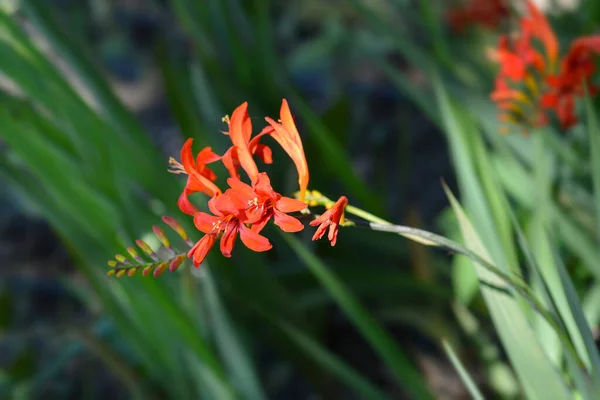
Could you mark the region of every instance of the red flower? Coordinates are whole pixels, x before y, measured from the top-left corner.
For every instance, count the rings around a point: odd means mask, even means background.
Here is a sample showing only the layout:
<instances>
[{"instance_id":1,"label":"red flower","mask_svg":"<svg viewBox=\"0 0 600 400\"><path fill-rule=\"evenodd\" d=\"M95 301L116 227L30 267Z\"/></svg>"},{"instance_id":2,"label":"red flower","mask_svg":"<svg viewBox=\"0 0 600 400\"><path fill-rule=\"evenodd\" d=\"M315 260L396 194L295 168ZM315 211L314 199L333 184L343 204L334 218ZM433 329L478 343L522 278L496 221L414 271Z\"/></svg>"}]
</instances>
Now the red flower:
<instances>
[{"instance_id":1,"label":"red flower","mask_svg":"<svg viewBox=\"0 0 600 400\"><path fill-rule=\"evenodd\" d=\"M252 229L256 232L260 232L272 217L276 225L286 232L297 232L302 230L304 226L299 220L287 214L291 212L297 212L307 208L307 204L291 198L285 197L274 191L270 184L270 180L266 173L260 173L257 179L253 184L252 187L235 178L229 178L228 183L233 190L232 195L237 197L239 203L246 205L246 211L248 218L246 222L253 224Z\"/></svg>"},{"instance_id":2,"label":"red flower","mask_svg":"<svg viewBox=\"0 0 600 400\"><path fill-rule=\"evenodd\" d=\"M188 196L193 193L202 192L212 197L221 194L221 190L213 183L216 179L214 172L205 166L222 158L213 152L210 147L206 147L198 153L196 160L194 159L191 147L194 139L190 138L185 143L181 151L181 156L182 164L172 158L168 161L173 167L170 172L178 174L183 173L188 175L188 179L185 187L177 203L182 212L193 216L198 211L189 201Z\"/></svg>"},{"instance_id":3,"label":"red flower","mask_svg":"<svg viewBox=\"0 0 600 400\"><path fill-rule=\"evenodd\" d=\"M575 103L575 96L584 96L584 81L589 91L590 95L595 95L599 89L591 82L592 75L596 72L596 68L593 56L600 52L600 36L578 38L573 42L569 51L562 59L559 74L548 76L546 79L549 89L542 99L542 103L546 108L553 109L556 113L560 123L563 129L567 129L577 123L577 119L574 113Z\"/></svg>"},{"instance_id":4,"label":"red flower","mask_svg":"<svg viewBox=\"0 0 600 400\"><path fill-rule=\"evenodd\" d=\"M542 126L549 123L548 111L553 110L562 128L566 130L577 123L577 118L574 112L576 97L584 94L582 81L588 85L591 94L595 94L598 89L592 85L591 78L595 70L593 55L600 52L600 36L584 37L574 41L568 53L561 59L558 73L559 49L558 41L550 25L544 16L531 1L527 1L528 16L523 17L520 22L520 31L514 40L510 43L507 37L501 37L497 51L492 52L492 58L500 64L500 70L496 82L496 87L491 96L501 111L499 120L529 126ZM535 45L540 45L541 53Z\"/></svg>"},{"instance_id":5,"label":"red flower","mask_svg":"<svg viewBox=\"0 0 600 400\"><path fill-rule=\"evenodd\" d=\"M271 149L267 146L259 143L260 138L264 135L269 133L271 129L266 128L252 139L252 127L250 118L248 112L248 103L245 102L235 109L230 120L226 119L229 125L229 135L233 145L224 155L222 159L225 166L229 172L231 177L239 178L238 168L241 166L253 182L258 177L258 169L253 159L253 155L257 155L261 160L267 164L272 164L272 154Z\"/></svg>"},{"instance_id":6,"label":"red flower","mask_svg":"<svg viewBox=\"0 0 600 400\"><path fill-rule=\"evenodd\" d=\"M322 238L328 227L329 229L328 238L332 247L336 244L338 232L339 224L343 222L344 210L348 203L348 199L344 196L341 196L333 206L320 216L310 222L311 227L319 225L312 239L314 241Z\"/></svg>"},{"instance_id":7,"label":"red flower","mask_svg":"<svg viewBox=\"0 0 600 400\"><path fill-rule=\"evenodd\" d=\"M230 189L223 194L212 198L208 203L209 209L215 215L199 212L194 215L194 225L206 235L198 241L188 253L188 257L193 258L193 264L198 267L221 235L220 248L221 253L226 257L230 257L238 234L245 245L252 250L259 252L270 250L272 246L267 238L253 231L245 225L247 218L245 211L235 200Z\"/></svg>"},{"instance_id":8,"label":"red flower","mask_svg":"<svg viewBox=\"0 0 600 400\"><path fill-rule=\"evenodd\" d=\"M501 24L503 20L510 16L511 11L507 0L472 0L461 8L451 11L448 15L448 20L452 28L456 31L461 32L470 25L475 24L481 25L489 29L495 29Z\"/></svg>"},{"instance_id":9,"label":"red flower","mask_svg":"<svg viewBox=\"0 0 600 400\"><path fill-rule=\"evenodd\" d=\"M309 179L309 174L308 167L299 133L296 127L287 102L284 98L280 110L280 117L281 123L276 122L267 116L265 120L270 124L273 129L271 133L272 137L276 140L293 161L297 169L300 192L299 198L303 202L308 185Z\"/></svg>"}]
</instances>

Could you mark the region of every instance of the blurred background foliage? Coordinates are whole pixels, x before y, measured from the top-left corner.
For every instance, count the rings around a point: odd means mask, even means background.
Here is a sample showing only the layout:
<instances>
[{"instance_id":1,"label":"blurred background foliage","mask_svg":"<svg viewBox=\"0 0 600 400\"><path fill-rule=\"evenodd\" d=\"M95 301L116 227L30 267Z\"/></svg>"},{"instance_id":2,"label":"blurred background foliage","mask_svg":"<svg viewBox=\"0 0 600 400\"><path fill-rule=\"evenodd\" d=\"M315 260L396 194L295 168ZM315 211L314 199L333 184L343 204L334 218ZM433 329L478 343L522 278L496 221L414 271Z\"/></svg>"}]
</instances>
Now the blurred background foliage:
<instances>
[{"instance_id":1,"label":"blurred background foliage","mask_svg":"<svg viewBox=\"0 0 600 400\"><path fill-rule=\"evenodd\" d=\"M495 72L485 57L485 46L495 45L498 33L474 29L460 34L450 31L444 16L450 4L444 1L412 0L379 1L159 0L6 0L0 2L0 260L0 398L101 398L254 399L471 398L453 365L461 358L472 379L488 397L515 398L522 394L523 375L506 343L506 335L520 333L497 326L504 300L482 292L472 262L384 233L344 229L336 247L311 242L308 231L291 239L268 232L275 249L258 255L239 246L230 261L214 253L200 269L184 268L161 277L107 278L105 262L140 237L157 247L150 234L162 215L177 217L191 235L195 228L174 204L183 185L180 177L167 173L167 161L189 136L221 153L228 147L221 118L247 100L256 130L266 115L276 117L284 96L297 117L311 172L311 186L333 197L344 194L355 204L391 221L440 232L459 241L465 225L449 210L440 177L459 197L492 261L525 278L564 323L575 343L575 320L567 310L582 310L595 338L600 317L598 228L588 130L579 125L568 137L548 128L543 137L499 136L494 106L487 98ZM553 9L552 20L564 40L593 32L600 20L600 8L591 0L572 10ZM543 352L559 366L563 355L554 332L520 301ZM275 150L276 167L265 166L276 188L287 194L295 191L295 170L282 151Z\"/></svg>"}]
</instances>

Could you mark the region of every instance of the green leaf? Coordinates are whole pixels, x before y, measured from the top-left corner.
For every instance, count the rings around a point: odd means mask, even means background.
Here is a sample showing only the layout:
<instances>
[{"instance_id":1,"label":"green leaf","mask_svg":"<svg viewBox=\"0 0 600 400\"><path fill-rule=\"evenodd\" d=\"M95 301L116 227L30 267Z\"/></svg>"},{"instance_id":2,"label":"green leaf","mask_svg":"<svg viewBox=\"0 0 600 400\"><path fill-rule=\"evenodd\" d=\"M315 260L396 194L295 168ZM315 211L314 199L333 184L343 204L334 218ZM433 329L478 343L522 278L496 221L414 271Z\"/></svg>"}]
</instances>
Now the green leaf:
<instances>
[{"instance_id":1,"label":"green leaf","mask_svg":"<svg viewBox=\"0 0 600 400\"><path fill-rule=\"evenodd\" d=\"M565 294L569 309L569 319L565 321L571 337L593 380L596 395L600 397L600 354L596 345L575 288L560 257L554 248L552 254ZM563 318L565 313L560 313ZM572 328L569 323L575 325Z\"/></svg>"},{"instance_id":2,"label":"green leaf","mask_svg":"<svg viewBox=\"0 0 600 400\"><path fill-rule=\"evenodd\" d=\"M462 364L460 360L452 348L448 341L444 340L443 339L442 344L450 360L457 371L460 377L474 400L484 400L484 398L477 386L466 369Z\"/></svg>"},{"instance_id":3,"label":"green leaf","mask_svg":"<svg viewBox=\"0 0 600 400\"><path fill-rule=\"evenodd\" d=\"M317 342L295 327L285 322L278 322L280 327L301 349L307 353L321 366L333 373L342 382L349 388L354 390L356 394L362 398L376 400L384 400L390 398L378 388L333 354L329 352Z\"/></svg>"},{"instance_id":4,"label":"green leaf","mask_svg":"<svg viewBox=\"0 0 600 400\"><path fill-rule=\"evenodd\" d=\"M236 332L219 296L211 271L207 271L203 281L204 285L203 293L212 327L214 337L223 359L230 373L230 378L233 385L245 399L254 400L266 399L254 367L243 346L237 336Z\"/></svg>"},{"instance_id":5,"label":"green leaf","mask_svg":"<svg viewBox=\"0 0 600 400\"><path fill-rule=\"evenodd\" d=\"M552 366L536 338L524 314L516 300L510 295L483 285L481 289L497 331L526 394L530 399L572 398L565 383L559 374ZM448 189L445 189L460 223L462 234L467 247L491 263L491 259L478 234L474 229L459 203ZM475 264L477 272L481 280L500 288L507 287L503 281L482 266Z\"/></svg>"},{"instance_id":6,"label":"green leaf","mask_svg":"<svg viewBox=\"0 0 600 400\"><path fill-rule=\"evenodd\" d=\"M313 254L297 239L291 235L284 235L285 240L319 281L329 292L332 297L353 323L358 330L378 354L404 388L415 397L421 399L431 399L432 395L423 380L418 371L395 343L391 337L372 316L362 306L358 301L346 288L333 272L331 272L323 262Z\"/></svg>"},{"instance_id":7,"label":"green leaf","mask_svg":"<svg viewBox=\"0 0 600 400\"><path fill-rule=\"evenodd\" d=\"M589 137L591 160L591 175L594 192L594 202L595 206L598 240L600 240L600 129L592 103L586 88L586 94L584 101L587 118L587 132Z\"/></svg>"}]
</instances>

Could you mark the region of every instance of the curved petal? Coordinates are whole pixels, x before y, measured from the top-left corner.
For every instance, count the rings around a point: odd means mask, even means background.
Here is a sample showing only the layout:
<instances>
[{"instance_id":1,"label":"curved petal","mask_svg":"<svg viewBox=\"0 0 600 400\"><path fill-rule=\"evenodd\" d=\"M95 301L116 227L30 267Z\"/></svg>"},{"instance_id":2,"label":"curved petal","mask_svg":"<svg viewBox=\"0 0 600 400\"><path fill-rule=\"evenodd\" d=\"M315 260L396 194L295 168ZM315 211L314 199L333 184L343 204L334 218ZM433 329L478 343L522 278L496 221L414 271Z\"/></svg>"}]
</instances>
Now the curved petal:
<instances>
[{"instance_id":1,"label":"curved petal","mask_svg":"<svg viewBox=\"0 0 600 400\"><path fill-rule=\"evenodd\" d=\"M280 211L286 213L294 212L298 212L303 210L307 208L307 204L301 201L287 197L282 197L275 203L275 208Z\"/></svg>"},{"instance_id":2,"label":"curved petal","mask_svg":"<svg viewBox=\"0 0 600 400\"><path fill-rule=\"evenodd\" d=\"M266 145L263 144L259 144L255 146L255 147L252 151L252 153L256 155L260 160L266 164L271 164L273 163L272 152L271 148Z\"/></svg>"},{"instance_id":3,"label":"curved petal","mask_svg":"<svg viewBox=\"0 0 600 400\"><path fill-rule=\"evenodd\" d=\"M337 223L332 223L329 227L328 238L330 242L331 246L335 246L336 242L337 242L338 232L339 231Z\"/></svg>"},{"instance_id":4,"label":"curved petal","mask_svg":"<svg viewBox=\"0 0 600 400\"><path fill-rule=\"evenodd\" d=\"M270 179L266 173L263 172L258 175L256 180L253 184L254 190L258 195L274 199L278 197L278 195L273 189L270 183Z\"/></svg>"},{"instance_id":5,"label":"curved petal","mask_svg":"<svg viewBox=\"0 0 600 400\"><path fill-rule=\"evenodd\" d=\"M203 212L198 212L194 215L193 222L197 229L207 234L212 232L215 225L219 222L220 218Z\"/></svg>"},{"instance_id":6,"label":"curved petal","mask_svg":"<svg viewBox=\"0 0 600 400\"><path fill-rule=\"evenodd\" d=\"M213 197L208 203L209 208L212 213L219 216L228 215L232 214L236 215L238 211L235 202L231 199L229 190L223 194L218 196Z\"/></svg>"},{"instance_id":7,"label":"curved petal","mask_svg":"<svg viewBox=\"0 0 600 400\"><path fill-rule=\"evenodd\" d=\"M322 224L319 225L312 238L312 241L314 241L318 240L322 238L326 230L329 225L329 222L327 221Z\"/></svg>"},{"instance_id":8,"label":"curved petal","mask_svg":"<svg viewBox=\"0 0 600 400\"><path fill-rule=\"evenodd\" d=\"M184 169L188 174L190 178L187 185L194 185L193 189L189 188L192 192L201 192L211 196L221 193L220 189L209 179L200 173L195 163L192 151L192 147L193 139L191 138L185 141L180 154ZM194 182L191 178L195 179Z\"/></svg>"},{"instance_id":9,"label":"curved petal","mask_svg":"<svg viewBox=\"0 0 600 400\"><path fill-rule=\"evenodd\" d=\"M291 233L300 231L304 229L304 225L297 219L275 209L274 212L274 223L282 229L285 232Z\"/></svg>"},{"instance_id":10,"label":"curved petal","mask_svg":"<svg viewBox=\"0 0 600 400\"><path fill-rule=\"evenodd\" d=\"M257 252L261 252L266 251L272 248L272 246L268 239L251 230L242 224L240 227L240 237L243 243L250 249Z\"/></svg>"},{"instance_id":11,"label":"curved petal","mask_svg":"<svg viewBox=\"0 0 600 400\"><path fill-rule=\"evenodd\" d=\"M530 27L532 35L538 38L542 43L551 63L555 62L558 56L559 50L559 46L558 41L549 23L543 14L531 0L527 0L526 3L530 16Z\"/></svg>"},{"instance_id":12,"label":"curved petal","mask_svg":"<svg viewBox=\"0 0 600 400\"><path fill-rule=\"evenodd\" d=\"M252 223L252 225L251 230L254 232L259 233L267 224L271 219L273 217L272 213L266 213L262 214L262 215L257 213L258 219L257 219L253 222L248 221L248 223Z\"/></svg>"},{"instance_id":13,"label":"curved petal","mask_svg":"<svg viewBox=\"0 0 600 400\"><path fill-rule=\"evenodd\" d=\"M228 150L223 156L221 160L232 178L240 178L238 171L240 165L238 160L236 148L232 146Z\"/></svg>"},{"instance_id":14,"label":"curved petal","mask_svg":"<svg viewBox=\"0 0 600 400\"><path fill-rule=\"evenodd\" d=\"M217 240L216 235L209 235L207 234L200 239L192 248L187 254L188 258L192 257L194 266L198 267L204 260L209 251L211 250Z\"/></svg>"},{"instance_id":15,"label":"curved petal","mask_svg":"<svg viewBox=\"0 0 600 400\"><path fill-rule=\"evenodd\" d=\"M256 197L255 193L251 186L248 185L240 180L236 178L228 178L227 181L228 184L233 190L242 195L242 197L246 199L246 203Z\"/></svg>"},{"instance_id":16,"label":"curved petal","mask_svg":"<svg viewBox=\"0 0 600 400\"><path fill-rule=\"evenodd\" d=\"M181 161L185 171L189 174L196 170L196 167L192 151L193 138L188 138L182 147L180 154Z\"/></svg>"},{"instance_id":17,"label":"curved petal","mask_svg":"<svg viewBox=\"0 0 600 400\"><path fill-rule=\"evenodd\" d=\"M253 182L258 174L258 169L250 151L249 146L251 131L251 124L247 109L249 104L245 102L234 110L230 122L230 137L234 146L236 147L238 158L241 166Z\"/></svg>"},{"instance_id":18,"label":"curved petal","mask_svg":"<svg viewBox=\"0 0 600 400\"><path fill-rule=\"evenodd\" d=\"M286 99L282 99L282 104L280 110L280 118L283 126L288 130L291 135L291 139L299 146L302 147L301 140L292 115L287 101Z\"/></svg>"},{"instance_id":19,"label":"curved petal","mask_svg":"<svg viewBox=\"0 0 600 400\"><path fill-rule=\"evenodd\" d=\"M193 215L198 212L198 209L189 202L188 195L188 193L185 189L180 196L177 202L177 204L180 210L185 213L189 215Z\"/></svg>"},{"instance_id":20,"label":"curved petal","mask_svg":"<svg viewBox=\"0 0 600 400\"><path fill-rule=\"evenodd\" d=\"M200 151L196 157L196 164L197 166L204 165L215 162L221 159L221 156L218 155L212 151L211 147L207 146Z\"/></svg>"},{"instance_id":21,"label":"curved petal","mask_svg":"<svg viewBox=\"0 0 600 400\"><path fill-rule=\"evenodd\" d=\"M271 135L280 145L292 160L296 167L298 174L298 180L300 191L300 198L302 200L307 189L309 180L309 176L308 167L303 148L298 135L297 136L297 131L291 132L282 125L268 117L264 119L274 128L274 132Z\"/></svg>"},{"instance_id":22,"label":"curved petal","mask_svg":"<svg viewBox=\"0 0 600 400\"><path fill-rule=\"evenodd\" d=\"M228 258L231 257L232 250L236 240L240 225L238 221L235 220L228 223L220 241L220 250L223 255Z\"/></svg>"}]
</instances>

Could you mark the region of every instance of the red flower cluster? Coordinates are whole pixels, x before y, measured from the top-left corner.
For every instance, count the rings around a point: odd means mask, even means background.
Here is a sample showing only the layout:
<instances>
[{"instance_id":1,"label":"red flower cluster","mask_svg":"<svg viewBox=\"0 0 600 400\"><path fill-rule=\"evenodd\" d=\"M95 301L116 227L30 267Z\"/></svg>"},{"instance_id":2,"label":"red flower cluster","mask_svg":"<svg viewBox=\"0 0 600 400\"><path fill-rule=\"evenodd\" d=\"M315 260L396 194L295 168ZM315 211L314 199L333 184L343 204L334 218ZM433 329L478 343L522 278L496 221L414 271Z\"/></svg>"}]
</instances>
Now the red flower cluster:
<instances>
[{"instance_id":1,"label":"red flower cluster","mask_svg":"<svg viewBox=\"0 0 600 400\"><path fill-rule=\"evenodd\" d=\"M451 11L448 15L448 21L453 30L460 32L464 31L468 27L472 25L480 25L490 29L496 29L504 20L510 16L511 12L508 0L471 0L462 7Z\"/></svg>"},{"instance_id":2,"label":"red flower cluster","mask_svg":"<svg viewBox=\"0 0 600 400\"><path fill-rule=\"evenodd\" d=\"M194 158L191 147L194 139L188 139L181 150L181 163L171 158L172 173L184 173L188 175L187 183L178 201L178 205L182 212L193 216L195 227L205 234L192 248L188 254L195 266L199 266L220 237L220 251L226 257L230 257L238 234L245 245L252 250L260 252L269 250L272 246L268 239L260 234L262 230L271 219L285 232L297 232L305 228L303 224L289 213L302 211L308 207L304 200L309 180L308 168L301 140L285 98L280 109L280 123L265 117L268 124L258 135L252 137L252 126L248 111L248 104L244 103L233 111L231 118L223 118L230 125L227 133L233 145L221 156L216 154L207 146ZM273 189L266 173L260 172L254 159L255 156L268 164L273 162L271 148L259 142L263 136L270 136L276 140L293 161L298 172L299 200L282 196ZM311 225L320 225L313 240L320 238L326 228L330 227L329 239L333 246L336 241L338 228L347 200L344 196L344 201L340 201L318 219L314 220ZM224 193L215 185L216 175L207 165L220 160L228 171L230 176L227 181L229 187ZM208 204L211 214L200 212L189 200L189 196L194 193L203 193L211 197ZM239 173L241 167L251 180L250 186L241 181Z\"/></svg>"},{"instance_id":3,"label":"red flower cluster","mask_svg":"<svg viewBox=\"0 0 600 400\"><path fill-rule=\"evenodd\" d=\"M498 48L491 52L492 59L501 65L496 80L496 86L491 96L501 111L499 119L504 122L537 127L547 125L550 120L550 110L554 112L562 128L567 129L578 123L574 111L576 98L584 95L584 81L593 95L599 89L593 85L591 79L596 69L594 64L593 55L600 52L600 36L582 37L573 42L568 53L559 60L559 46L558 41L550 25L544 16L531 1L527 1L528 15L521 18L519 31L511 38L504 36L500 38Z\"/></svg>"}]
</instances>

